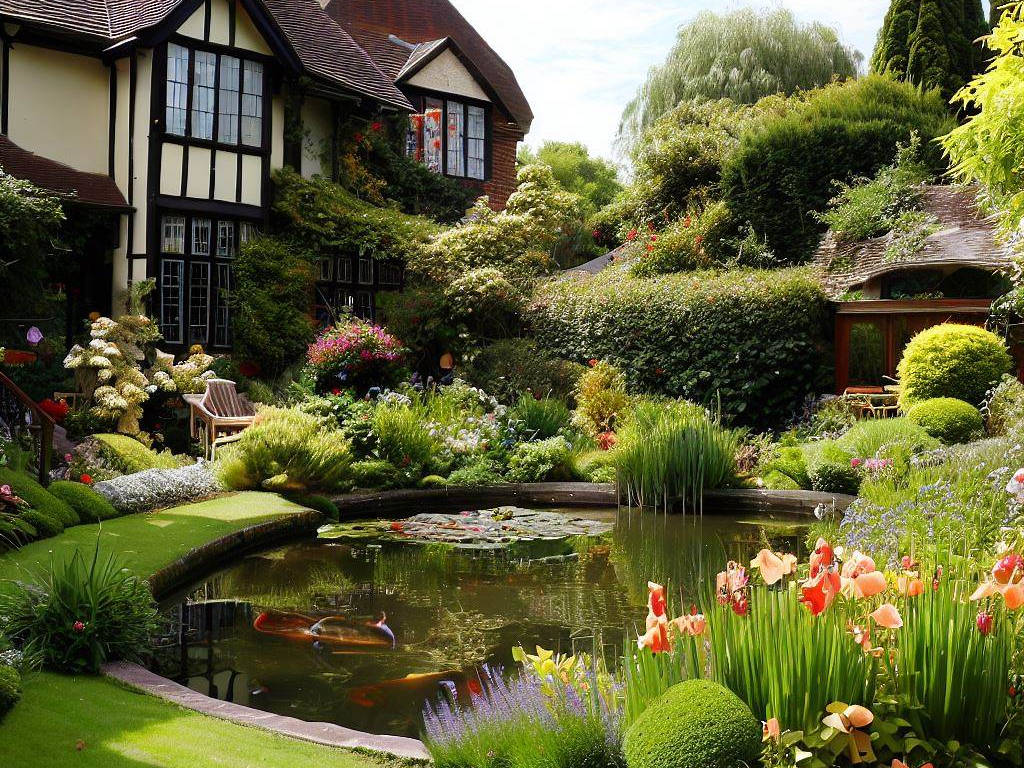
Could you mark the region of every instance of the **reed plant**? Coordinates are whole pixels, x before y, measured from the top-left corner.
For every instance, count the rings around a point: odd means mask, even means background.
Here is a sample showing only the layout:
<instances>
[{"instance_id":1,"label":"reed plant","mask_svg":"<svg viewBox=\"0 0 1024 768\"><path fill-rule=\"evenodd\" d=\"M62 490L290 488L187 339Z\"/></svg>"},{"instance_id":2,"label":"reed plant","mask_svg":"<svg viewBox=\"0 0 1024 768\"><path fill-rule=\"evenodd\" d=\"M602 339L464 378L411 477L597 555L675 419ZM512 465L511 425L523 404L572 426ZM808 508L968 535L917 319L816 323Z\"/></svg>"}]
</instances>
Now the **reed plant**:
<instances>
[{"instance_id":1,"label":"reed plant","mask_svg":"<svg viewBox=\"0 0 1024 768\"><path fill-rule=\"evenodd\" d=\"M699 406L684 401L666 402L641 401L636 404L619 432L614 454L614 461L621 492L629 503L644 507L667 506L670 499L681 498L684 504L698 505L704 490L724 487L736 478L735 458L740 439L738 432L724 429L717 418Z\"/></svg>"},{"instance_id":2,"label":"reed plant","mask_svg":"<svg viewBox=\"0 0 1024 768\"><path fill-rule=\"evenodd\" d=\"M525 435L532 439L543 440L553 437L569 425L570 413L567 405L562 401L548 397L541 399L537 399L529 395L522 395L511 414L512 420L520 422L521 430Z\"/></svg>"}]
</instances>

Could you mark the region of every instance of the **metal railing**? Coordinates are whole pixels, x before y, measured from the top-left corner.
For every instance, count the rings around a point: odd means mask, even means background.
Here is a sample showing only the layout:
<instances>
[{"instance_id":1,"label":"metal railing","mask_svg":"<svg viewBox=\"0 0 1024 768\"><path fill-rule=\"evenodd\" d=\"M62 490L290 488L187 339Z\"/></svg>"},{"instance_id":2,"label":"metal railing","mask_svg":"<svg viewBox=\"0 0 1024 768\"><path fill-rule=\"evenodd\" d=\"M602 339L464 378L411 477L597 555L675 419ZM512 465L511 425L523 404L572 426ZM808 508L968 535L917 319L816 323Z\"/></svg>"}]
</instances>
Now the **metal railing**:
<instances>
[{"instance_id":1,"label":"metal railing","mask_svg":"<svg viewBox=\"0 0 1024 768\"><path fill-rule=\"evenodd\" d=\"M10 379L4 374L0 372L0 422L6 424L10 431L13 440L18 441L23 434L29 435L36 454L39 482L44 485L48 485L51 466L55 421L47 414Z\"/></svg>"}]
</instances>

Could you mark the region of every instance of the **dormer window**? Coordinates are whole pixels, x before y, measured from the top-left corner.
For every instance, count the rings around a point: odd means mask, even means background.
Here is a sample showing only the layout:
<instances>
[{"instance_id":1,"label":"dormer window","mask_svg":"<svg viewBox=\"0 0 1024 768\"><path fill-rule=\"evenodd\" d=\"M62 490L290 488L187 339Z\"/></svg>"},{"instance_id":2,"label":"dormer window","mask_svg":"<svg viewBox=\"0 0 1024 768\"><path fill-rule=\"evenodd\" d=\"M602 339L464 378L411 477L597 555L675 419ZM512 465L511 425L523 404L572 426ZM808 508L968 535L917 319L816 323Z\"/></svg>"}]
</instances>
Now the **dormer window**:
<instances>
[{"instance_id":1,"label":"dormer window","mask_svg":"<svg viewBox=\"0 0 1024 768\"><path fill-rule=\"evenodd\" d=\"M426 96L423 100L424 113L412 115L406 143L408 154L424 163L430 170L457 178L465 178L484 181L487 177L487 131L488 111L486 107L454 99L440 99Z\"/></svg>"},{"instance_id":2,"label":"dormer window","mask_svg":"<svg viewBox=\"0 0 1024 768\"><path fill-rule=\"evenodd\" d=\"M194 50L171 42L167 48L167 68L165 130L168 134L204 141L215 141L222 144L263 147L264 91L264 66L262 62L203 50Z\"/></svg>"}]
</instances>

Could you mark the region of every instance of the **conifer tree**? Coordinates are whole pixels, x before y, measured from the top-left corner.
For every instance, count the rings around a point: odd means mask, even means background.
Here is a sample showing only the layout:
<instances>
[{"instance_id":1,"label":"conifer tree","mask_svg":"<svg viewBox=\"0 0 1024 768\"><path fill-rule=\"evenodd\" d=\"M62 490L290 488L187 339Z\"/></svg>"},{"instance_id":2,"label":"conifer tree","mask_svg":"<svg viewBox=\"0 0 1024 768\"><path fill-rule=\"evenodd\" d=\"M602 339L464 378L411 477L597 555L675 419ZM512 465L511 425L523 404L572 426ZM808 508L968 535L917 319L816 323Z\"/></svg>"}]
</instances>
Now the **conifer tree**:
<instances>
[{"instance_id":1,"label":"conifer tree","mask_svg":"<svg viewBox=\"0 0 1024 768\"><path fill-rule=\"evenodd\" d=\"M946 99L950 97L983 68L983 54L978 38L987 33L989 26L980 0L892 0L881 29L871 64L873 71L884 73L930 88L939 87Z\"/></svg>"}]
</instances>

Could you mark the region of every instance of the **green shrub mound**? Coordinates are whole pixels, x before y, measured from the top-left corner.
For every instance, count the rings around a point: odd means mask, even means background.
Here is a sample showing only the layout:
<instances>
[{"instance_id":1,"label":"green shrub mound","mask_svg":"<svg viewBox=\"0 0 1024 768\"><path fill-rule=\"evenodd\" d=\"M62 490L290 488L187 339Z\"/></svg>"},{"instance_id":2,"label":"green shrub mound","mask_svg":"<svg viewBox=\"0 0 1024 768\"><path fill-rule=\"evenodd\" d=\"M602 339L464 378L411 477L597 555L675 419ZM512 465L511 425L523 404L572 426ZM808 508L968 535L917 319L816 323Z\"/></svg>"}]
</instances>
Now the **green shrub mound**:
<instances>
[{"instance_id":1,"label":"green shrub mound","mask_svg":"<svg viewBox=\"0 0 1024 768\"><path fill-rule=\"evenodd\" d=\"M300 494L288 496L288 499L294 503L320 513L326 517L336 521L339 517L339 511L337 505L329 498L325 496L316 494Z\"/></svg>"},{"instance_id":2,"label":"green shrub mound","mask_svg":"<svg viewBox=\"0 0 1024 768\"><path fill-rule=\"evenodd\" d=\"M650 705L627 730L624 739L624 751L628 768L734 768L758 764L762 745L762 726L745 703L729 690L714 682L703 680L690 680L672 687Z\"/></svg>"},{"instance_id":3,"label":"green shrub mound","mask_svg":"<svg viewBox=\"0 0 1024 768\"><path fill-rule=\"evenodd\" d=\"M925 330L915 336L908 344L897 370L901 387L900 404L905 411L920 401L936 398L955 398L978 406L984 401L989 390L999 382L1002 376L1013 370L1013 361L1003 341L994 334L980 327L955 324L942 324Z\"/></svg>"},{"instance_id":4,"label":"green shrub mound","mask_svg":"<svg viewBox=\"0 0 1024 768\"><path fill-rule=\"evenodd\" d=\"M570 413L567 406L563 401L547 397L538 399L530 395L523 395L513 410L511 416L511 420L519 422L520 431L533 439L543 440L556 436L562 428L568 427L570 419Z\"/></svg>"},{"instance_id":5,"label":"green shrub mound","mask_svg":"<svg viewBox=\"0 0 1024 768\"><path fill-rule=\"evenodd\" d=\"M984 430L984 420L980 410L969 403L955 398L932 398L915 404L907 413L907 419L921 426L932 436L946 444L967 443Z\"/></svg>"},{"instance_id":6,"label":"green shrub mound","mask_svg":"<svg viewBox=\"0 0 1024 768\"><path fill-rule=\"evenodd\" d=\"M568 481L577 479L573 459L572 449L564 437L558 436L541 441L522 443L517 446L509 459L509 467L506 480L517 483L532 483L550 481Z\"/></svg>"},{"instance_id":7,"label":"green shrub mound","mask_svg":"<svg viewBox=\"0 0 1024 768\"><path fill-rule=\"evenodd\" d=\"M836 445L849 456L853 458L886 458L880 454L897 446L901 447L913 454L925 452L939 447L939 441L928 434L923 427L905 418L869 420L859 422L836 441Z\"/></svg>"},{"instance_id":8,"label":"green shrub mound","mask_svg":"<svg viewBox=\"0 0 1024 768\"><path fill-rule=\"evenodd\" d=\"M683 398L708 405L720 403L723 419L762 430L788 423L806 396L823 388L826 343L825 296L815 274L805 269L772 271L750 270L708 271L639 279L614 266L589 279L562 279L540 289L534 304L533 327L539 344L553 354L574 361L604 360L621 370L633 390Z\"/></svg>"},{"instance_id":9,"label":"green shrub mound","mask_svg":"<svg viewBox=\"0 0 1024 768\"><path fill-rule=\"evenodd\" d=\"M447 479L438 475L429 475L422 478L417 484L418 488L426 489L443 488L448 485Z\"/></svg>"},{"instance_id":10,"label":"green shrub mound","mask_svg":"<svg viewBox=\"0 0 1024 768\"><path fill-rule=\"evenodd\" d=\"M107 499L87 485L71 481L55 481L47 489L50 493L70 506L78 515L82 522L94 523L118 517L119 513Z\"/></svg>"},{"instance_id":11,"label":"green shrub mound","mask_svg":"<svg viewBox=\"0 0 1024 768\"><path fill-rule=\"evenodd\" d=\"M861 476L851 465L837 462L824 462L813 469L811 473L811 489L818 492L852 495L857 495L861 484Z\"/></svg>"},{"instance_id":12,"label":"green shrub mound","mask_svg":"<svg viewBox=\"0 0 1024 768\"><path fill-rule=\"evenodd\" d=\"M176 468L181 465L180 461L168 452L158 453L132 437L124 435L112 434L97 434L93 436L100 443L103 456L118 470L125 474L132 474L151 469L169 469Z\"/></svg>"},{"instance_id":13,"label":"green shrub mound","mask_svg":"<svg viewBox=\"0 0 1024 768\"><path fill-rule=\"evenodd\" d=\"M0 467L0 485L10 485L12 491L36 511L56 520L61 524L61 528L78 524L80 520L78 515L72 507L49 492L35 480L24 473L16 471L6 467Z\"/></svg>"},{"instance_id":14,"label":"green shrub mound","mask_svg":"<svg viewBox=\"0 0 1024 768\"><path fill-rule=\"evenodd\" d=\"M33 509L29 509L21 514L21 518L28 523L34 528L37 537L41 539L54 537L63 532L64 527L60 520L50 514Z\"/></svg>"},{"instance_id":15,"label":"green shrub mound","mask_svg":"<svg viewBox=\"0 0 1024 768\"><path fill-rule=\"evenodd\" d=\"M396 467L386 460L366 460L353 463L351 467L352 482L356 488L371 489L384 489L394 487L400 483L400 472Z\"/></svg>"},{"instance_id":16,"label":"green shrub mound","mask_svg":"<svg viewBox=\"0 0 1024 768\"><path fill-rule=\"evenodd\" d=\"M21 679L19 673L14 668L0 664L0 721L11 710L21 697Z\"/></svg>"},{"instance_id":17,"label":"green shrub mound","mask_svg":"<svg viewBox=\"0 0 1024 768\"><path fill-rule=\"evenodd\" d=\"M787 475L778 470L773 469L764 473L761 479L765 488L773 490L801 490L802 488L800 484Z\"/></svg>"},{"instance_id":18,"label":"green shrub mound","mask_svg":"<svg viewBox=\"0 0 1024 768\"><path fill-rule=\"evenodd\" d=\"M779 489L809 489L811 481L806 459L803 450L798 446L783 446L778 449L775 456L763 467L764 477L766 483L770 475L775 482L781 482L783 487L778 487L773 484L768 487ZM788 478L791 483L786 483L781 477Z\"/></svg>"}]
</instances>

